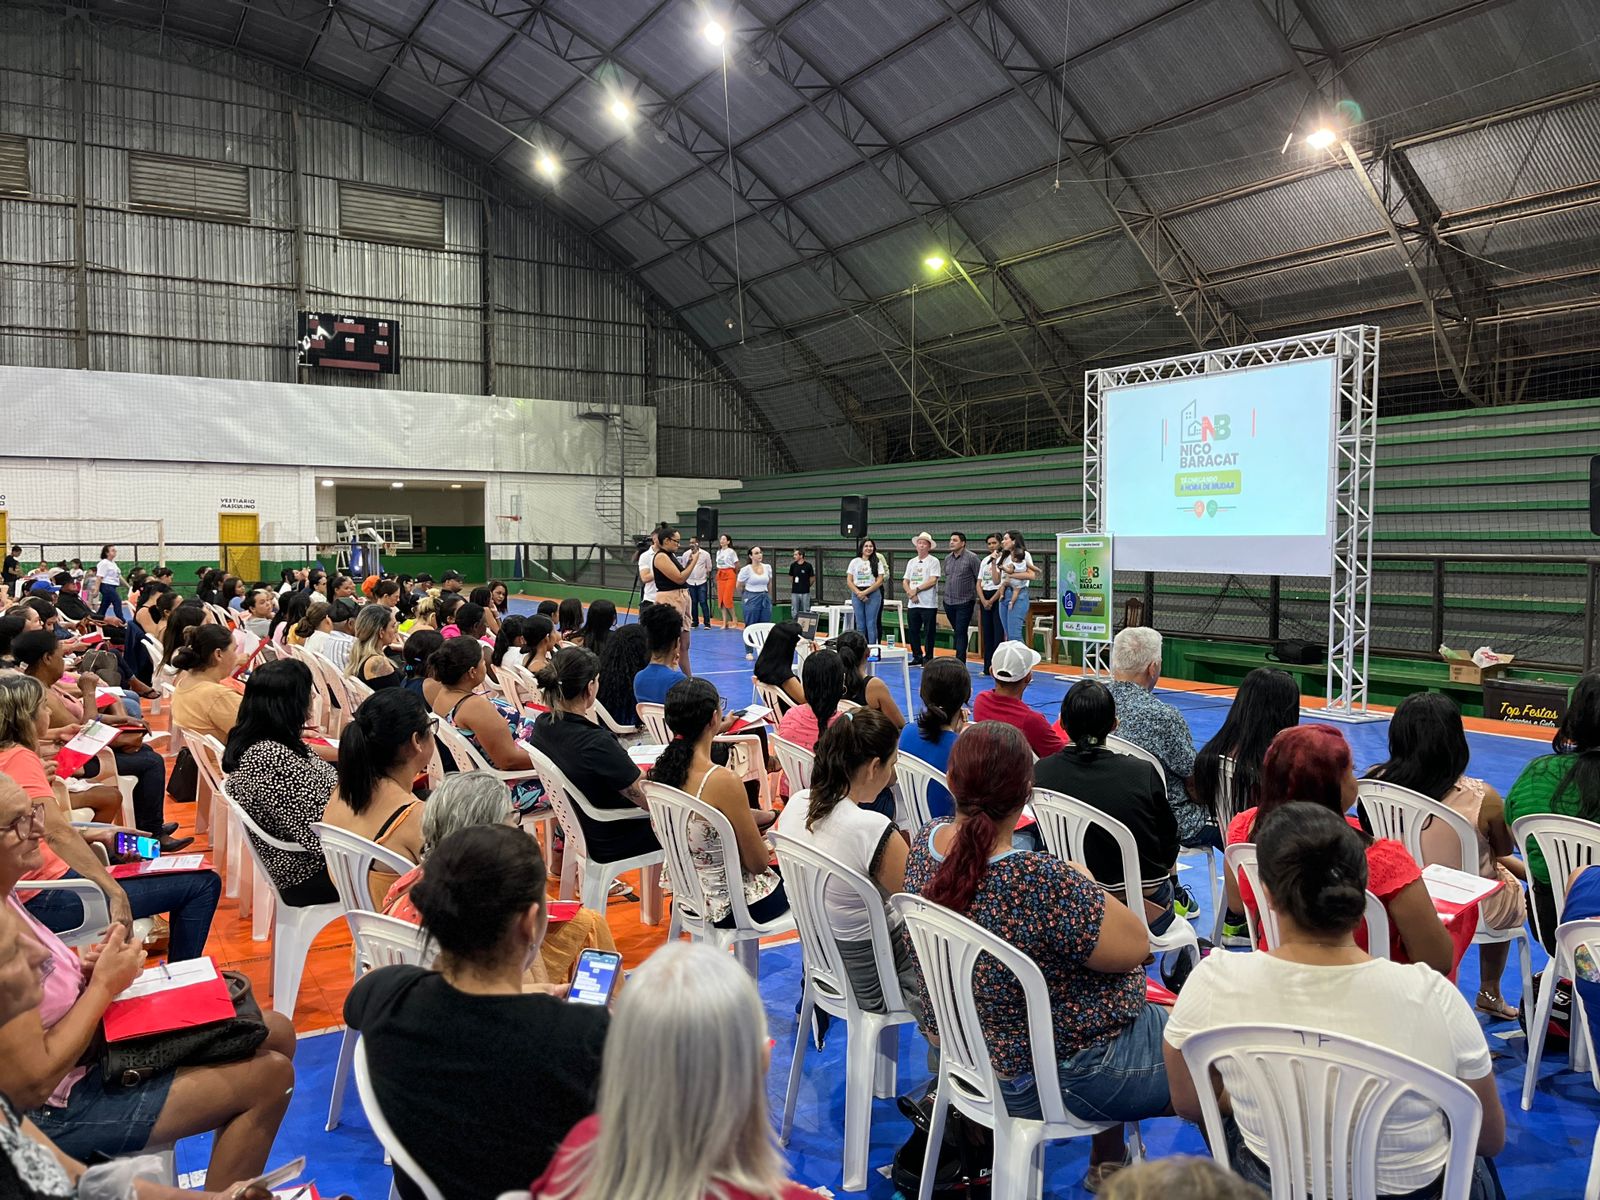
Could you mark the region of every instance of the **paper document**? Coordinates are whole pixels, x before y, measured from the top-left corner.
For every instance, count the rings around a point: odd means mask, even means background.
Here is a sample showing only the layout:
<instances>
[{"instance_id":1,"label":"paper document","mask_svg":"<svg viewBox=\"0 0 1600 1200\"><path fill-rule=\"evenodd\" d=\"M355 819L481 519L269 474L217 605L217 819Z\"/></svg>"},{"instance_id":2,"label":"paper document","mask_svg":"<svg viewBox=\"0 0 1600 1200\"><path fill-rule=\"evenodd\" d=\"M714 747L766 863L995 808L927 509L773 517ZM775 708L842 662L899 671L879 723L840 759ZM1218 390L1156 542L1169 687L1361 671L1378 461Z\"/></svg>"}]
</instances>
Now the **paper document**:
<instances>
[{"instance_id":1,"label":"paper document","mask_svg":"<svg viewBox=\"0 0 1600 1200\"><path fill-rule=\"evenodd\" d=\"M209 958L200 958L173 964L163 964L145 969L134 982L115 998L120 1001L153 995L217 979L218 973L215 963Z\"/></svg>"},{"instance_id":2,"label":"paper document","mask_svg":"<svg viewBox=\"0 0 1600 1200\"><path fill-rule=\"evenodd\" d=\"M118 736L119 728L99 721L91 721L57 753L56 764L58 775L70 776L107 746Z\"/></svg>"},{"instance_id":3,"label":"paper document","mask_svg":"<svg viewBox=\"0 0 1600 1200\"><path fill-rule=\"evenodd\" d=\"M626 749L631 761L643 770L653 766L666 748L663 744L636 744Z\"/></svg>"},{"instance_id":4,"label":"paper document","mask_svg":"<svg viewBox=\"0 0 1600 1200\"><path fill-rule=\"evenodd\" d=\"M1423 869L1422 876L1426 889L1437 907L1442 903L1458 908L1466 906L1481 900L1503 885L1498 879L1489 879L1437 864L1432 864Z\"/></svg>"}]
</instances>

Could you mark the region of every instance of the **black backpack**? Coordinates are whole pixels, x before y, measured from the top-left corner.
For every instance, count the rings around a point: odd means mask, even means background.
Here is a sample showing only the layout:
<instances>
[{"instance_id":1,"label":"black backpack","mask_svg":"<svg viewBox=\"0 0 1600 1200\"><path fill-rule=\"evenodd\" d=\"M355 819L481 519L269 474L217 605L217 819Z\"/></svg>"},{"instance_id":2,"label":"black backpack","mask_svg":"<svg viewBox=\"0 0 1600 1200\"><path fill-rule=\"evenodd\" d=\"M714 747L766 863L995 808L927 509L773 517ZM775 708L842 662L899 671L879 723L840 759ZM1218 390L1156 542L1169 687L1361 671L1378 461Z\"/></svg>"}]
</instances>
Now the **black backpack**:
<instances>
[{"instance_id":1,"label":"black backpack","mask_svg":"<svg viewBox=\"0 0 1600 1200\"><path fill-rule=\"evenodd\" d=\"M967 1119L951 1108L947 1113L932 1193L933 1200L986 1200L990 1193L994 1146L992 1131ZM914 1126L913 1134L896 1152L892 1161L890 1178L901 1198L918 1196L927 1146L930 1096L923 1104L901 1096L897 1105Z\"/></svg>"}]
</instances>

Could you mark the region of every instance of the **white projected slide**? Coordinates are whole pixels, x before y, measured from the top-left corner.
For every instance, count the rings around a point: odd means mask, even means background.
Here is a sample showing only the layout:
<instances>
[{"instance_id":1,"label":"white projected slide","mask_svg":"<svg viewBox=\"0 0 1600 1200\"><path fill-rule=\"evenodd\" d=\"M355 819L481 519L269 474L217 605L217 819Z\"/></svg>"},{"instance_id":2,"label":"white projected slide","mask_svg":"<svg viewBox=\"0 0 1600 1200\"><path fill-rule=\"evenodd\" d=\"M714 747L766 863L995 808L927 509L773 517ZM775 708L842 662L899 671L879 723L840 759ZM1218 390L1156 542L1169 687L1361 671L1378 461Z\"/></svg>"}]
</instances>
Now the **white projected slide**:
<instances>
[{"instance_id":1,"label":"white projected slide","mask_svg":"<svg viewBox=\"0 0 1600 1200\"><path fill-rule=\"evenodd\" d=\"M1118 570L1327 576L1331 565L1336 362L1330 357L1106 390L1103 397L1106 532L1114 534L1114 565Z\"/></svg>"}]
</instances>

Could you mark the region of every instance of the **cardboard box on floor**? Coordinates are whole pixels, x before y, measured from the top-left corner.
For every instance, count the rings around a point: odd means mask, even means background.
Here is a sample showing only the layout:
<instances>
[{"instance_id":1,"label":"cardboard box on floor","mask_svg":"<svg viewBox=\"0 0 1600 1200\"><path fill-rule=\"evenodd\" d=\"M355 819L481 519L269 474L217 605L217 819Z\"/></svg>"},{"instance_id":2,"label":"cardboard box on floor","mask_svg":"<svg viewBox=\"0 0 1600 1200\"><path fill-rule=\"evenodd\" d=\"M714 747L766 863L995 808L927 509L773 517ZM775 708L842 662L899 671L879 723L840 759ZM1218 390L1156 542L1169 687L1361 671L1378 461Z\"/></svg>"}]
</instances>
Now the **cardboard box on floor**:
<instances>
[{"instance_id":1,"label":"cardboard box on floor","mask_svg":"<svg viewBox=\"0 0 1600 1200\"><path fill-rule=\"evenodd\" d=\"M1449 679L1451 683L1481 684L1484 680L1502 676L1514 659L1514 655L1502 655L1485 646L1470 654L1441 644L1439 648L1440 657L1449 665Z\"/></svg>"}]
</instances>

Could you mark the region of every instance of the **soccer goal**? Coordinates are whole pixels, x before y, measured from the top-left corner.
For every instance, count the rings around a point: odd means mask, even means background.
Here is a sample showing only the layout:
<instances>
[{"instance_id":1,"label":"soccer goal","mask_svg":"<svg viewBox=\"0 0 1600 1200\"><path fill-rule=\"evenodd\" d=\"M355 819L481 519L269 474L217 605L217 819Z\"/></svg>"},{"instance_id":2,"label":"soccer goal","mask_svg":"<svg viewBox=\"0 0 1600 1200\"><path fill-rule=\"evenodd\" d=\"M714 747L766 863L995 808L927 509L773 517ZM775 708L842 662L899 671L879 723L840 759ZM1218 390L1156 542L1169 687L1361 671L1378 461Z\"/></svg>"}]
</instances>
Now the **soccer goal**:
<instances>
[{"instance_id":1,"label":"soccer goal","mask_svg":"<svg viewBox=\"0 0 1600 1200\"><path fill-rule=\"evenodd\" d=\"M116 545L121 562L166 565L166 548L163 519L102 518L22 517L7 514L0 525L0 541L4 541L8 552L11 545L22 546L21 561L24 568L31 568L42 562L51 565L76 558L82 561L86 570L92 573L104 545Z\"/></svg>"}]
</instances>

